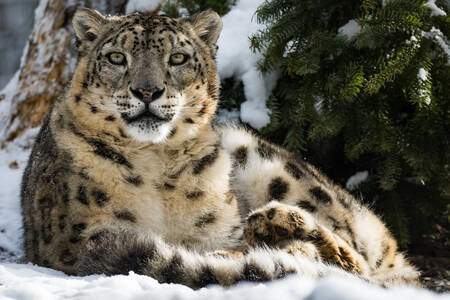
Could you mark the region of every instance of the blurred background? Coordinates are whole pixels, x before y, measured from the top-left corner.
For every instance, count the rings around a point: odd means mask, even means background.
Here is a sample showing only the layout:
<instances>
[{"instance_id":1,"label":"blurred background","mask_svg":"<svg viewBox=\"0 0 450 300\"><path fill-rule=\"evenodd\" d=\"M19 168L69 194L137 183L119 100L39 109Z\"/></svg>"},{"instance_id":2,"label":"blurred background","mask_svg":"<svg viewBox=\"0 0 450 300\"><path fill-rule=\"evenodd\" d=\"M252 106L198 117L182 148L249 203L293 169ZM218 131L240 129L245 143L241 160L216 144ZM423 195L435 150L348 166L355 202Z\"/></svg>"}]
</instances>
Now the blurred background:
<instances>
[{"instance_id":1,"label":"blurred background","mask_svg":"<svg viewBox=\"0 0 450 300\"><path fill-rule=\"evenodd\" d=\"M34 20L34 10L38 4L39 0L0 0L0 90L4 87L18 69L23 51L25 45L32 28Z\"/></svg>"}]
</instances>

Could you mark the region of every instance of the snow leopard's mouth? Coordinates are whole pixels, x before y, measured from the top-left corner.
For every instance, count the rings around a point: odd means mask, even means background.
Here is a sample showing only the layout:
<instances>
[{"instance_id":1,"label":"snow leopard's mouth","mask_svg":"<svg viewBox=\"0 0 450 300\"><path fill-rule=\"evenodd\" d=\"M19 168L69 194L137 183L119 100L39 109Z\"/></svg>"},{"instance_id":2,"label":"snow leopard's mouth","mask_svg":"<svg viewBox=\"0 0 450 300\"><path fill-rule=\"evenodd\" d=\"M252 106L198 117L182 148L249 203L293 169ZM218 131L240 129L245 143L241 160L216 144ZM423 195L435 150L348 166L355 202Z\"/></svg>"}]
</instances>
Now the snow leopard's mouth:
<instances>
[{"instance_id":1,"label":"snow leopard's mouth","mask_svg":"<svg viewBox=\"0 0 450 300\"><path fill-rule=\"evenodd\" d=\"M121 115L124 120L129 124L135 123L138 122L153 123L158 122L170 122L174 116L170 114L165 116L161 116L156 113L152 112L149 108L145 108L143 111L133 116L130 116L130 115L126 113L122 113Z\"/></svg>"}]
</instances>

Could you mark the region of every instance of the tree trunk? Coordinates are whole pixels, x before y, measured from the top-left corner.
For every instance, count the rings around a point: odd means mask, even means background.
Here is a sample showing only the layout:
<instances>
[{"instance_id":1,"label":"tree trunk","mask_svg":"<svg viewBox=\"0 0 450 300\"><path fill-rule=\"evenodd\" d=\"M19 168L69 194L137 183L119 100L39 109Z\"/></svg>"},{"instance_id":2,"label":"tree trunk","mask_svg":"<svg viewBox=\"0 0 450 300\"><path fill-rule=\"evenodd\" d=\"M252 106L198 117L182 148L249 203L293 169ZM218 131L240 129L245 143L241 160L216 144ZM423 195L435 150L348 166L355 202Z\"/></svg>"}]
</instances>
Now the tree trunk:
<instances>
[{"instance_id":1,"label":"tree trunk","mask_svg":"<svg viewBox=\"0 0 450 300\"><path fill-rule=\"evenodd\" d=\"M35 12L35 21L31 35L24 50L20 68L4 89L0 93L0 147L4 148L7 143L22 135L26 129L39 126L57 97L63 94L65 86L69 80L75 64L75 54L72 50L72 33L71 20L74 13L78 7L88 7L96 9L105 14L124 14L127 0L77 0L73 1L57 0L41 0Z\"/></svg>"}]
</instances>

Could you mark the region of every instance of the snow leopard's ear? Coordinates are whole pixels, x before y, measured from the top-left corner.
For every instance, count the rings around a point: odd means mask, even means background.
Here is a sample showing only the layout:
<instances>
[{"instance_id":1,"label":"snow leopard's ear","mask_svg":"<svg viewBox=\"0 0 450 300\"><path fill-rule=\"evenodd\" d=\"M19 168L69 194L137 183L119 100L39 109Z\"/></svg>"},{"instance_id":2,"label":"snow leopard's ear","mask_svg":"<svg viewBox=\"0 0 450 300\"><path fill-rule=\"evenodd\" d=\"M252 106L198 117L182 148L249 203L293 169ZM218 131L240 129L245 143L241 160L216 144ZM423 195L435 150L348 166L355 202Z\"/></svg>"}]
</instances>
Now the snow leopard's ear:
<instances>
[{"instance_id":1,"label":"snow leopard's ear","mask_svg":"<svg viewBox=\"0 0 450 300\"><path fill-rule=\"evenodd\" d=\"M101 26L106 23L106 20L98 11L86 8L81 8L76 11L73 18L72 23L77 39L82 42L87 41L91 42L97 39L100 32Z\"/></svg>"},{"instance_id":2,"label":"snow leopard's ear","mask_svg":"<svg viewBox=\"0 0 450 300\"><path fill-rule=\"evenodd\" d=\"M194 15L188 19L191 23L196 34L209 46L215 48L215 44L219 37L220 33L222 29L222 21L220 17L215 11L209 10L210 11L205 11L198 14Z\"/></svg>"}]
</instances>

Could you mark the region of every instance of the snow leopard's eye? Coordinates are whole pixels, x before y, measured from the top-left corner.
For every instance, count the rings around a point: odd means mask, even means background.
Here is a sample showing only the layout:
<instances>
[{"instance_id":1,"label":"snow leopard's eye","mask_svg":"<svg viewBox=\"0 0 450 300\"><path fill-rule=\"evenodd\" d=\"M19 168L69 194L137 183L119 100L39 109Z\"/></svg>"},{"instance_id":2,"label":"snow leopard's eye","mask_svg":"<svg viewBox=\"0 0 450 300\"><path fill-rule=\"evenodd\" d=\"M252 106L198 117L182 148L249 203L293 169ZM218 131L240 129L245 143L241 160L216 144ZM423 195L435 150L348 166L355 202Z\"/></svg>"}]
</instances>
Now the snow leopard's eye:
<instances>
[{"instance_id":1,"label":"snow leopard's eye","mask_svg":"<svg viewBox=\"0 0 450 300\"><path fill-rule=\"evenodd\" d=\"M186 62L189 56L181 53L177 53L170 56L169 64L170 63L172 65L180 65Z\"/></svg>"},{"instance_id":2,"label":"snow leopard's eye","mask_svg":"<svg viewBox=\"0 0 450 300\"><path fill-rule=\"evenodd\" d=\"M121 53L117 52L112 52L107 55L107 57L110 63L117 65L124 65L126 62L125 56Z\"/></svg>"}]
</instances>

